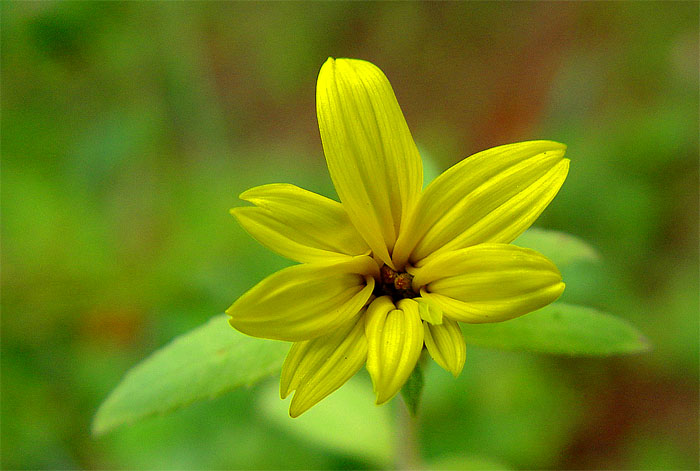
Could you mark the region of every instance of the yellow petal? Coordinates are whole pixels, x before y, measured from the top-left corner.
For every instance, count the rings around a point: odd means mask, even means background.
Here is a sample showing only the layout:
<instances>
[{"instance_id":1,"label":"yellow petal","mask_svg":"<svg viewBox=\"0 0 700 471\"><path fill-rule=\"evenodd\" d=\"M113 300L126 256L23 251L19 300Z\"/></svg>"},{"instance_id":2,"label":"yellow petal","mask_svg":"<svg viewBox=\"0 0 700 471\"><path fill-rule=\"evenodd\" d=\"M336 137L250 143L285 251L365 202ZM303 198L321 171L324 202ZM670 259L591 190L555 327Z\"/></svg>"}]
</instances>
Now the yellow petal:
<instances>
[{"instance_id":1,"label":"yellow petal","mask_svg":"<svg viewBox=\"0 0 700 471\"><path fill-rule=\"evenodd\" d=\"M338 194L352 222L376 255L392 267L390 255L402 224L418 198L422 185L422 165L419 154L389 82L380 69L367 61L329 58L319 73L317 88L317 114L322 142L330 174Z\"/></svg>"},{"instance_id":2,"label":"yellow petal","mask_svg":"<svg viewBox=\"0 0 700 471\"><path fill-rule=\"evenodd\" d=\"M536 251L506 244L481 244L471 247L441 254L423 266L414 270L413 286L426 299L435 303L443 312L445 316L457 321L472 323L497 322L513 318L540 308L556 300L564 290L560 272L552 262Z\"/></svg>"},{"instance_id":3,"label":"yellow petal","mask_svg":"<svg viewBox=\"0 0 700 471\"><path fill-rule=\"evenodd\" d=\"M358 371L365 362L367 354L367 345L364 329L364 320L361 315L354 320L331 333L312 340L294 343L283 365L280 383L280 394L283 399L296 390L290 405L290 416L297 417L340 387Z\"/></svg>"},{"instance_id":4,"label":"yellow petal","mask_svg":"<svg viewBox=\"0 0 700 471\"><path fill-rule=\"evenodd\" d=\"M376 403L381 404L392 398L402 387L414 369L422 351L424 331L418 310L418 304L411 299L401 299L396 307L387 295L374 300L367 309L365 328L368 343L367 368L371 376L375 392L377 396Z\"/></svg>"},{"instance_id":5,"label":"yellow petal","mask_svg":"<svg viewBox=\"0 0 700 471\"><path fill-rule=\"evenodd\" d=\"M232 213L247 232L264 245L282 255L296 261L303 262L325 261L330 258L347 255L354 256L369 253L369 248L351 223L340 203L290 184L269 184L250 189L241 194L240 198L257 206L231 209Z\"/></svg>"},{"instance_id":6,"label":"yellow petal","mask_svg":"<svg viewBox=\"0 0 700 471\"><path fill-rule=\"evenodd\" d=\"M330 332L334 329L347 322L358 314L371 295L374 287L374 276L379 276L376 262L368 256L358 256L343 262L322 264L303 264L286 268L266 278L240 297L226 312L232 318L228 321L233 327L246 334L257 337L289 341L297 341L308 340Z\"/></svg>"},{"instance_id":7,"label":"yellow petal","mask_svg":"<svg viewBox=\"0 0 700 471\"><path fill-rule=\"evenodd\" d=\"M470 156L446 171L432 182L425 190L398 241L393 255L395 263L400 266L408 260L414 265L419 265L427 262L427 257L485 242L510 243L533 223L557 193L568 173L569 160L563 158L567 146L551 141L531 141L496 147Z\"/></svg>"},{"instance_id":8,"label":"yellow petal","mask_svg":"<svg viewBox=\"0 0 700 471\"><path fill-rule=\"evenodd\" d=\"M444 369L451 372L456 378L463 368L466 356L466 345L460 328L457 322L447 318L443 318L443 323L439 325L435 325L424 321L424 341L428 351L433 359Z\"/></svg>"}]
</instances>

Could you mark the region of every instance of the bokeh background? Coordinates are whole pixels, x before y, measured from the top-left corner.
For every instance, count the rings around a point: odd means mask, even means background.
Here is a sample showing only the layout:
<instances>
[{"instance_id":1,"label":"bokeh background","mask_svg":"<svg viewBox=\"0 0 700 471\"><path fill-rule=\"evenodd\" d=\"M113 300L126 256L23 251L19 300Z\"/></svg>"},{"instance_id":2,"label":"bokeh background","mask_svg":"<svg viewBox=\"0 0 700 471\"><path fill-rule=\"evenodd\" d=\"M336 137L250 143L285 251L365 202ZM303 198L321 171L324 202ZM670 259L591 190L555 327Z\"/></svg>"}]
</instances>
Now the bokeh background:
<instances>
[{"instance_id":1,"label":"bokeh background","mask_svg":"<svg viewBox=\"0 0 700 471\"><path fill-rule=\"evenodd\" d=\"M346 433L347 446L317 440L269 404L277 377L164 417L154 418L94 439L88 430L96 408L128 368L173 337L205 322L264 276L289 263L251 240L227 213L241 191L262 183L289 182L335 197L323 157L315 115L315 80L327 56L362 58L376 63L389 76L431 176L478 150L515 141L544 138L567 143L572 166L566 184L536 225L573 233L599 249L604 263L577 265L563 274L568 287L563 300L595 306L631 321L649 337L654 351L632 357L579 359L469 348L466 368L457 381L434 366L428 373L417 439L422 460L432 468L499 467L518 469L698 469L698 2L391 3L27 2L2 2L2 469L267 469L374 468L384 466L352 441L362 434ZM350 399L329 414L351 415L364 407ZM376 424L364 424L370 437Z\"/></svg>"}]
</instances>

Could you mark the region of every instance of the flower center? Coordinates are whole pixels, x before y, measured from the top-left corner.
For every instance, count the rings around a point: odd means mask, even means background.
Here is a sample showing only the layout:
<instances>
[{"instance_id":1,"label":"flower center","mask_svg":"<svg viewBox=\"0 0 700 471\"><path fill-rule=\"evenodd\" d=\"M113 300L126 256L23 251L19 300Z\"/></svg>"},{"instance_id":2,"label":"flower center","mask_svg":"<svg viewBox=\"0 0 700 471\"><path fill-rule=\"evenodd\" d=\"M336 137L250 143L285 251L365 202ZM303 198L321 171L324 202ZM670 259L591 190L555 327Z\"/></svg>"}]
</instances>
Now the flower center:
<instances>
[{"instance_id":1,"label":"flower center","mask_svg":"<svg viewBox=\"0 0 700 471\"><path fill-rule=\"evenodd\" d=\"M413 276L406 272L397 272L385 264L380 268L380 280L375 285L373 293L376 297L390 295L395 302L401 299L418 297L418 294L412 288L412 284Z\"/></svg>"}]
</instances>

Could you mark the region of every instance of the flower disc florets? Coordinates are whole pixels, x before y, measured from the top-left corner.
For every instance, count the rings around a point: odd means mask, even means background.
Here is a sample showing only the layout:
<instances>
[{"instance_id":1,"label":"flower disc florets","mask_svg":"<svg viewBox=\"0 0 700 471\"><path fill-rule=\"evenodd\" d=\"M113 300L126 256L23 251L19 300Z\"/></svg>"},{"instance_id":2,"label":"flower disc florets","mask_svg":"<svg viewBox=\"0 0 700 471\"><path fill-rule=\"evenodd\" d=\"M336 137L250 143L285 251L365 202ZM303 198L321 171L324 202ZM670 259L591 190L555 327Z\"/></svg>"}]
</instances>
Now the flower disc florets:
<instances>
[{"instance_id":1,"label":"flower disc florets","mask_svg":"<svg viewBox=\"0 0 700 471\"><path fill-rule=\"evenodd\" d=\"M388 295L396 302L402 299L409 298L415 298L420 295L414 291L412 287L413 276L406 272L399 272L384 264L380 270L380 278L376 284L373 293L377 297Z\"/></svg>"}]
</instances>

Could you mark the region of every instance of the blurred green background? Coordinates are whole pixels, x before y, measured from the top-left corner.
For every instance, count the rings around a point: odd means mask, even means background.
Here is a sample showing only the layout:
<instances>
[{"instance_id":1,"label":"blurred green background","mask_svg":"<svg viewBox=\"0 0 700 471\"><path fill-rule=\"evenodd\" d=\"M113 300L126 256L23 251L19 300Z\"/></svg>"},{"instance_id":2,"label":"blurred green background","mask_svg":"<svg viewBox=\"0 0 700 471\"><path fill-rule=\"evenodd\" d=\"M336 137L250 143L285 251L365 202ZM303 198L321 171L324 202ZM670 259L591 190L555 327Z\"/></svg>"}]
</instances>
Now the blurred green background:
<instances>
[{"instance_id":1,"label":"blurred green background","mask_svg":"<svg viewBox=\"0 0 700 471\"><path fill-rule=\"evenodd\" d=\"M392 406L374 408L366 375L359 375L358 394L316 414L316 426L290 420L274 392L278 378L93 439L88 428L97 406L131 366L176 335L205 322L264 276L289 263L251 240L227 213L241 191L262 183L289 182L335 197L325 166L315 116L315 80L327 56L362 58L376 63L389 77L432 177L471 153L496 145L530 139L552 139L568 144L572 167L564 187L536 225L578 234L600 250L604 264L575 266L563 274L568 287L563 300L595 306L631 321L650 338L655 350L643 355L605 359L576 359L468 348L466 368L457 381L434 365L428 372L418 438L423 461L431 468L596 469L698 469L698 2L516 3L348 3L2 2L2 469L274 469L375 468L384 464L362 439L390 431ZM359 430L328 425L378 413L390 424L358 421ZM340 445L325 435L335 433L345 437Z\"/></svg>"}]
</instances>

